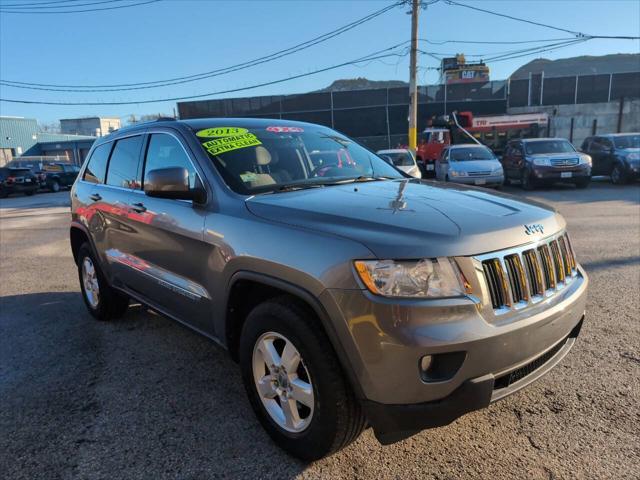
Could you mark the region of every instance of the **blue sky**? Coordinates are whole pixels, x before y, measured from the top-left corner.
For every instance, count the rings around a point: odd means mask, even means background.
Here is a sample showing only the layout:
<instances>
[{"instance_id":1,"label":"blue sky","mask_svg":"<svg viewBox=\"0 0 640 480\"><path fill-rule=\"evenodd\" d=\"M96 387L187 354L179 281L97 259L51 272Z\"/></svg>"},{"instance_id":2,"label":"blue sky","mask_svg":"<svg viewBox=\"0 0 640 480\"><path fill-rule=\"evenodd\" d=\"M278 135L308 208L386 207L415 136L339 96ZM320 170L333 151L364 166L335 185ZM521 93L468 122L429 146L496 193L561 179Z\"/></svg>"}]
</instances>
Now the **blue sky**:
<instances>
[{"instance_id":1,"label":"blue sky","mask_svg":"<svg viewBox=\"0 0 640 480\"><path fill-rule=\"evenodd\" d=\"M390 1L351 0L303 1L248 1L164 0L157 3L111 11L50 15L32 15L0 13L0 77L5 80L58 84L107 84L142 82L188 75L231 65L275 52L332 30L388 5ZM406 8L399 7L334 39L281 59L228 75L175 86L129 92L93 93L57 93L27 90L0 86L0 97L60 101L125 101L191 95L246 86L299 74L351 60L409 39L410 19ZM638 1L526 0L476 1L465 0L469 4L573 30L599 35L640 35L640 5ZM568 37L565 33L492 16L439 2L420 12L420 36L434 41L459 40L508 41ZM408 80L408 57L387 59L338 69L280 84L212 98L306 92L327 86L335 79L361 77L378 80ZM45 122L77 116L96 115L125 117L129 114L171 113L176 102L115 106L47 106L0 103L0 114L33 117ZM616 53L639 53L639 41L593 40L585 43L550 52L489 65L492 79L505 79L519 66L537 57L551 58ZM423 49L440 54L460 52L482 55L527 47L515 45L444 45L421 45ZM421 70L419 83L436 83L438 76L436 71ZM420 67L436 67L438 61L422 55ZM18 3L22 0L0 0L0 4Z\"/></svg>"}]
</instances>

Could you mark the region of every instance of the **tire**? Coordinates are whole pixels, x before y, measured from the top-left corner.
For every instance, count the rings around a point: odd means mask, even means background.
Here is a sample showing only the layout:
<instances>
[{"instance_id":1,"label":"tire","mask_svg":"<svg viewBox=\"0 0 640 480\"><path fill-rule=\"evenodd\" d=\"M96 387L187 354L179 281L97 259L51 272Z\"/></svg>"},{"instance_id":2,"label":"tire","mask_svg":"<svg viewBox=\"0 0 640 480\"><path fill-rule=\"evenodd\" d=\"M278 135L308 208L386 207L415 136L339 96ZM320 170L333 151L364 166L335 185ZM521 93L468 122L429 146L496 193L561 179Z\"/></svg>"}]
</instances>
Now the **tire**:
<instances>
[{"instance_id":1,"label":"tire","mask_svg":"<svg viewBox=\"0 0 640 480\"><path fill-rule=\"evenodd\" d=\"M79 249L77 258L78 272L82 296L86 306L92 316L98 320L105 321L122 317L126 313L129 303L129 298L125 295L114 289L110 286L100 268L99 262L95 258L93 253L88 243L84 243ZM88 275L85 283L85 271ZM93 270L93 274L90 273L89 267Z\"/></svg>"},{"instance_id":2,"label":"tire","mask_svg":"<svg viewBox=\"0 0 640 480\"><path fill-rule=\"evenodd\" d=\"M521 178L521 185L523 189L529 191L534 190L536 186L534 181L531 177L531 175L529 171L525 169L522 173Z\"/></svg>"},{"instance_id":3,"label":"tire","mask_svg":"<svg viewBox=\"0 0 640 480\"><path fill-rule=\"evenodd\" d=\"M53 181L50 186L51 191L55 193L59 192L60 190L60 185L58 181Z\"/></svg>"},{"instance_id":4,"label":"tire","mask_svg":"<svg viewBox=\"0 0 640 480\"><path fill-rule=\"evenodd\" d=\"M254 308L248 316L242 330L240 341L239 358L243 381L251 404L261 424L276 444L294 456L307 461L315 460L340 450L357 438L366 426L366 419L343 374L335 352L314 313L293 297L283 296L265 302ZM271 342L278 356L274 358L280 362L285 347L293 346L298 351L300 359L293 378L288 386L294 385L293 381L305 386L306 395L297 397L305 399L312 407L308 407L297 401L295 392L287 393L287 379L291 372L286 371L282 382L283 369L288 362L281 362L278 367L268 367L268 362L258 346ZM286 415L281 407L283 398L282 390L288 395L298 414L299 422L285 422ZM263 382L268 392L266 396L257 392L260 378L271 378L271 382ZM281 414L280 420L273 412ZM311 398L308 392L314 393Z\"/></svg>"},{"instance_id":5,"label":"tire","mask_svg":"<svg viewBox=\"0 0 640 480\"><path fill-rule=\"evenodd\" d=\"M623 185L627 183L626 175L623 169L620 164L616 164L613 169L611 173L611 182L616 185Z\"/></svg>"},{"instance_id":6,"label":"tire","mask_svg":"<svg viewBox=\"0 0 640 480\"><path fill-rule=\"evenodd\" d=\"M586 189L590 184L591 179L589 178L585 178L587 179L583 179L576 181L575 186L579 189Z\"/></svg>"},{"instance_id":7,"label":"tire","mask_svg":"<svg viewBox=\"0 0 640 480\"><path fill-rule=\"evenodd\" d=\"M25 195L28 196L33 196L36 192L35 188L34 190L31 190L25 191Z\"/></svg>"}]
</instances>

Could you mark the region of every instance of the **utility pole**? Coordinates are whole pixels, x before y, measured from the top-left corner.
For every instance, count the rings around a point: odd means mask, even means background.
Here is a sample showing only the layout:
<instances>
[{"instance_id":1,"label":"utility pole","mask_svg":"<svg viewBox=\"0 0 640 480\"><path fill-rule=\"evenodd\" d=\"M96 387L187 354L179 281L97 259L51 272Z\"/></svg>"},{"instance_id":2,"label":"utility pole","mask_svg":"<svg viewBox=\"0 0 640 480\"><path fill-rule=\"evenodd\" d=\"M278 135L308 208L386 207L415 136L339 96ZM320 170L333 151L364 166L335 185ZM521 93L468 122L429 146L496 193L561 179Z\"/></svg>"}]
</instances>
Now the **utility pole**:
<instances>
[{"instance_id":1,"label":"utility pole","mask_svg":"<svg viewBox=\"0 0 640 480\"><path fill-rule=\"evenodd\" d=\"M412 0L411 38L410 57L410 103L409 120L408 143L409 148L415 153L417 146L417 115L418 103L417 80L417 60L418 38L418 14L420 6L420 0Z\"/></svg>"}]
</instances>

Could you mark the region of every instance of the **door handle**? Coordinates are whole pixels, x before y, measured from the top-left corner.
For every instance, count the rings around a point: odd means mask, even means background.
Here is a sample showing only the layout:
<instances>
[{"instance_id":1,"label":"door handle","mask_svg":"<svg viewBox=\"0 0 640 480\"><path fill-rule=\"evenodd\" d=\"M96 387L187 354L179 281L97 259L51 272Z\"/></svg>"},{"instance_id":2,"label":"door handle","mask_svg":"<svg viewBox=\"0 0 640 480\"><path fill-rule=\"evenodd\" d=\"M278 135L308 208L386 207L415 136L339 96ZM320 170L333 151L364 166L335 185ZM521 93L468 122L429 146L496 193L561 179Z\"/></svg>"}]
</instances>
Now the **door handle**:
<instances>
[{"instance_id":1,"label":"door handle","mask_svg":"<svg viewBox=\"0 0 640 480\"><path fill-rule=\"evenodd\" d=\"M102 199L102 198L99 194L95 193L97 194L91 194L89 197L90 199L94 201L98 201Z\"/></svg>"},{"instance_id":2,"label":"door handle","mask_svg":"<svg viewBox=\"0 0 640 480\"><path fill-rule=\"evenodd\" d=\"M131 205L133 211L137 212L138 213L142 213L146 212L147 208L145 207L143 203L139 202L140 203L135 203Z\"/></svg>"}]
</instances>

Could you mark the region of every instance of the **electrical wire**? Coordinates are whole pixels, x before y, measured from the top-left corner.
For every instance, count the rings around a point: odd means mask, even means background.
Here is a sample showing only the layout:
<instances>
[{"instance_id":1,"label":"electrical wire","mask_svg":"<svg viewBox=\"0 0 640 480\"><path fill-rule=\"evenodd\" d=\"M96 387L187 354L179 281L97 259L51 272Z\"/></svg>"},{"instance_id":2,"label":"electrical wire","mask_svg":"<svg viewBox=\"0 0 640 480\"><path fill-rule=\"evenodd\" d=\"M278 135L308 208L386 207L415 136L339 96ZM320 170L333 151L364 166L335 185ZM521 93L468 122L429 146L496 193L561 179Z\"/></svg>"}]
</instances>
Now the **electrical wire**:
<instances>
[{"instance_id":1,"label":"electrical wire","mask_svg":"<svg viewBox=\"0 0 640 480\"><path fill-rule=\"evenodd\" d=\"M513 16L502 13L489 10L470 5L457 2L453 0L442 0L447 4L466 8L484 13L534 25L568 33L580 38L586 37L590 39L608 39L631 40L636 40L640 39L640 36L601 35L592 35L577 31L575 31L538 22Z\"/></svg>"},{"instance_id":2,"label":"electrical wire","mask_svg":"<svg viewBox=\"0 0 640 480\"><path fill-rule=\"evenodd\" d=\"M206 72L168 79L145 82L105 85L70 85L23 82L1 79L2 85L17 87L23 86L36 87L52 87L52 91L75 92L96 92L123 91L162 87L166 86L191 82L227 74L282 58L306 49L340 35L389 11L402 4L402 2L396 2L364 17L331 31L298 44L262 57L230 66Z\"/></svg>"},{"instance_id":3,"label":"electrical wire","mask_svg":"<svg viewBox=\"0 0 640 480\"><path fill-rule=\"evenodd\" d=\"M467 4L459 3L453 0L444 0L446 4L462 7L473 10L497 16L534 25L556 30L571 34L575 36L584 36L583 33L570 30L530 20L520 18L505 14L484 9L479 7L473 6Z\"/></svg>"},{"instance_id":4,"label":"electrical wire","mask_svg":"<svg viewBox=\"0 0 640 480\"><path fill-rule=\"evenodd\" d=\"M381 50L360 58L339 64L326 67L302 74L295 75L280 79L242 87L201 94L177 97L158 99L149 99L133 101L113 102L65 102L43 101L37 101L18 99L0 98L0 102L27 104L48 105L81 106L116 105L130 105L180 101L238 92L286 82L347 66L359 63L372 61L407 54L390 53L382 54L406 43L406 41L385 49Z\"/></svg>"},{"instance_id":5,"label":"electrical wire","mask_svg":"<svg viewBox=\"0 0 640 480\"><path fill-rule=\"evenodd\" d=\"M105 7L90 9L69 10L63 11L37 11L15 10L6 10L0 4L0 13L7 14L68 14L100 11L111 10L134 7L148 4L155 3L162 1L163 0L146 0L140 2L123 5L109 7ZM114 1L119 1L117 0L111 0Z\"/></svg>"},{"instance_id":6,"label":"electrical wire","mask_svg":"<svg viewBox=\"0 0 640 480\"><path fill-rule=\"evenodd\" d=\"M88 3L75 3L72 5L59 5L39 6L41 5L45 5L44 3L36 4L28 4L31 5L37 5L37 10L44 9L67 9L79 7L84 6L92 6L101 4L116 3L130 0L95 0ZM24 10L24 7L17 7L8 7L12 10ZM7 5L0 2L0 9L6 9ZM28 7L27 5L26 9L36 9L35 6ZM73 0L76 2L82 0Z\"/></svg>"},{"instance_id":7,"label":"electrical wire","mask_svg":"<svg viewBox=\"0 0 640 480\"><path fill-rule=\"evenodd\" d=\"M55 4L63 4L77 2L82 0L55 0L57 1L38 2L32 3L28 3L7 4L0 1L0 8L9 7L24 7L37 6Z\"/></svg>"}]
</instances>

